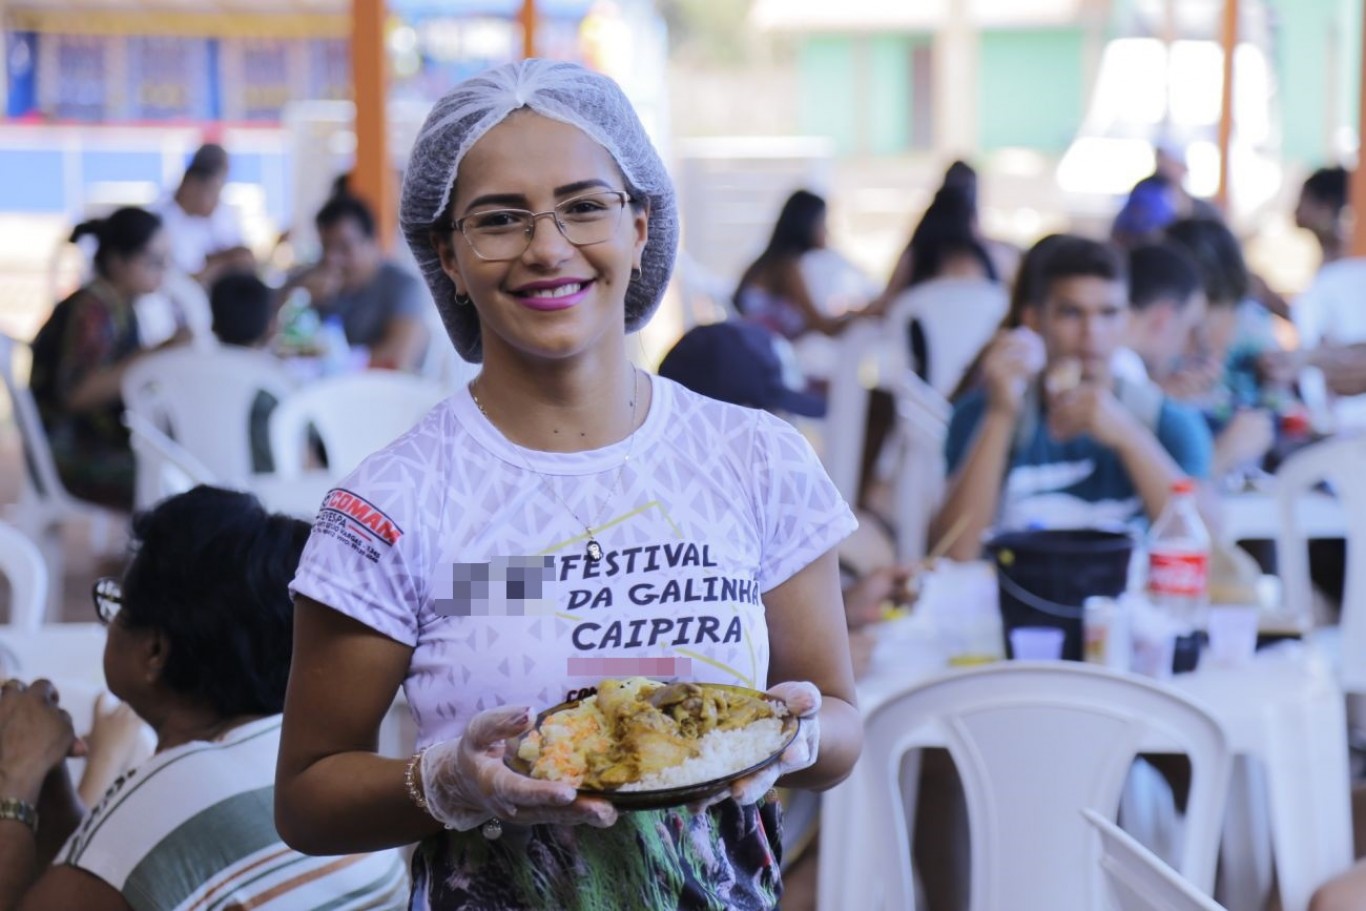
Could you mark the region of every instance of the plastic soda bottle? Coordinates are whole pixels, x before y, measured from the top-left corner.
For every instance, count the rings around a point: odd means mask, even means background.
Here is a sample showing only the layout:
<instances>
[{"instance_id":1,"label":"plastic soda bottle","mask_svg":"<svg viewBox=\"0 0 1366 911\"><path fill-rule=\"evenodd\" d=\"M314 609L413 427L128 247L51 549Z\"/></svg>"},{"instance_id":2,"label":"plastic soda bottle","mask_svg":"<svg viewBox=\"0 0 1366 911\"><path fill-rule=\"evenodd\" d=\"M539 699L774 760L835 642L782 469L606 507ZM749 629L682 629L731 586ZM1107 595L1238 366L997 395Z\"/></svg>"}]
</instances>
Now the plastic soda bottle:
<instances>
[{"instance_id":1,"label":"plastic soda bottle","mask_svg":"<svg viewBox=\"0 0 1366 911\"><path fill-rule=\"evenodd\" d=\"M1148 562L1147 594L1151 602L1187 631L1203 626L1208 599L1210 536L1199 514L1194 497L1195 484L1190 478L1173 483L1171 497L1162 513L1150 529L1147 540Z\"/></svg>"}]
</instances>

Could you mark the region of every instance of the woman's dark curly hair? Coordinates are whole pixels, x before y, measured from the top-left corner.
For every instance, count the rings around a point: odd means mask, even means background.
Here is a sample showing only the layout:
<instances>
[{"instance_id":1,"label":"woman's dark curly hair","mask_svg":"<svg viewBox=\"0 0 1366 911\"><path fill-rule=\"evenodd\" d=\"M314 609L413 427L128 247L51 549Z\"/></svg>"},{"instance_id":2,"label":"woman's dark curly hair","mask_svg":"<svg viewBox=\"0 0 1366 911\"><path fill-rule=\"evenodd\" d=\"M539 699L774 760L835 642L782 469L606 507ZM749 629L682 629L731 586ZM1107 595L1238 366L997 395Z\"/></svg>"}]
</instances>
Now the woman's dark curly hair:
<instances>
[{"instance_id":1,"label":"woman's dark curly hair","mask_svg":"<svg viewBox=\"0 0 1366 911\"><path fill-rule=\"evenodd\" d=\"M207 705L223 717L272 714L282 711L292 649L292 601L288 589L310 531L308 523L286 516L269 514L253 495L200 485L133 517L134 554L123 580L123 604L117 621L130 629L157 630L169 641L169 652L161 680L176 693Z\"/></svg>"}]
</instances>

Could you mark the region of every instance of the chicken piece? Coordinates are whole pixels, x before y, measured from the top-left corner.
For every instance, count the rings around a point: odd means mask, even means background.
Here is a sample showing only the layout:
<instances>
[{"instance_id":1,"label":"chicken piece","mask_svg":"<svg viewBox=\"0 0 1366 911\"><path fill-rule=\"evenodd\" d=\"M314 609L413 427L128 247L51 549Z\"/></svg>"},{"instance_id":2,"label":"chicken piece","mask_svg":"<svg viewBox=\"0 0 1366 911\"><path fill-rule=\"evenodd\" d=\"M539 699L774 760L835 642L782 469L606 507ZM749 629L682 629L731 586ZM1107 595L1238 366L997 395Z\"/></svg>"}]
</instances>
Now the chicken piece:
<instances>
[{"instance_id":1,"label":"chicken piece","mask_svg":"<svg viewBox=\"0 0 1366 911\"><path fill-rule=\"evenodd\" d=\"M633 732L627 744L627 750L634 758L639 778L677 765L699 754L695 740L667 731L642 729Z\"/></svg>"},{"instance_id":2,"label":"chicken piece","mask_svg":"<svg viewBox=\"0 0 1366 911\"><path fill-rule=\"evenodd\" d=\"M643 677L633 677L622 680L605 679L599 684L596 700L597 707L607 719L610 727L615 728L620 724L621 719L637 711L642 699L661 688L660 684Z\"/></svg>"},{"instance_id":3,"label":"chicken piece","mask_svg":"<svg viewBox=\"0 0 1366 911\"><path fill-rule=\"evenodd\" d=\"M773 717L777 714L772 704L765 700L738 693L723 692L724 706L718 711L719 719L718 727L723 730L733 730L745 727L756 721Z\"/></svg>"},{"instance_id":4,"label":"chicken piece","mask_svg":"<svg viewBox=\"0 0 1366 911\"><path fill-rule=\"evenodd\" d=\"M701 694L704 690L696 684L683 682L665 685L660 687L649 694L645 699L649 704L657 708L664 709L675 706Z\"/></svg>"}]
</instances>

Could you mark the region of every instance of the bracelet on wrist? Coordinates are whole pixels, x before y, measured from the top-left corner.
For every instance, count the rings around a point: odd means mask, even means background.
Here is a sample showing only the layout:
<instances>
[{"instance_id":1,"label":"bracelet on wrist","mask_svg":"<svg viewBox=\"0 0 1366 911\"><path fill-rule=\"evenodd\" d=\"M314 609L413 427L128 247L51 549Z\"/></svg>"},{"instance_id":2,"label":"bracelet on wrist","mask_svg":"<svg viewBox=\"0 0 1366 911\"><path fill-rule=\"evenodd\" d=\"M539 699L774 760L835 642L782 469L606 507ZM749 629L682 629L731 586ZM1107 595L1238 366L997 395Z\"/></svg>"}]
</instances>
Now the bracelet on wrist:
<instances>
[{"instance_id":1,"label":"bracelet on wrist","mask_svg":"<svg viewBox=\"0 0 1366 911\"><path fill-rule=\"evenodd\" d=\"M0 820L12 820L20 822L27 826L36 835L38 824L38 815L34 805L23 800L5 797L0 799Z\"/></svg>"},{"instance_id":2,"label":"bracelet on wrist","mask_svg":"<svg viewBox=\"0 0 1366 911\"><path fill-rule=\"evenodd\" d=\"M417 780L418 768L427 748L415 752L408 761L405 769L404 778L405 787L410 800L420 809L430 815L430 809L420 786Z\"/></svg>"}]
</instances>

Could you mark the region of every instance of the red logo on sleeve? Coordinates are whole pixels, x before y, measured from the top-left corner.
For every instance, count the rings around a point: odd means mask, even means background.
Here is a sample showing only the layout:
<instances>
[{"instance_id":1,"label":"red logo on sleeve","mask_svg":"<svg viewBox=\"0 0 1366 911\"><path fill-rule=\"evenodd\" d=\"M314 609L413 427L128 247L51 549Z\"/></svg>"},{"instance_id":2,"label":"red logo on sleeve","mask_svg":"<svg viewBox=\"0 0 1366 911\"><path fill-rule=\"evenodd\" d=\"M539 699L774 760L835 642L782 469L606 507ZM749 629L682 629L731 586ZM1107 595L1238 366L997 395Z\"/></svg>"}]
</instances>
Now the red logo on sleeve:
<instances>
[{"instance_id":1,"label":"red logo on sleeve","mask_svg":"<svg viewBox=\"0 0 1366 911\"><path fill-rule=\"evenodd\" d=\"M344 489L337 488L332 490L326 495L321 508L323 512L330 512L346 518L358 530L378 541L390 546L398 542L404 532L392 519L376 506L360 496Z\"/></svg>"}]
</instances>

